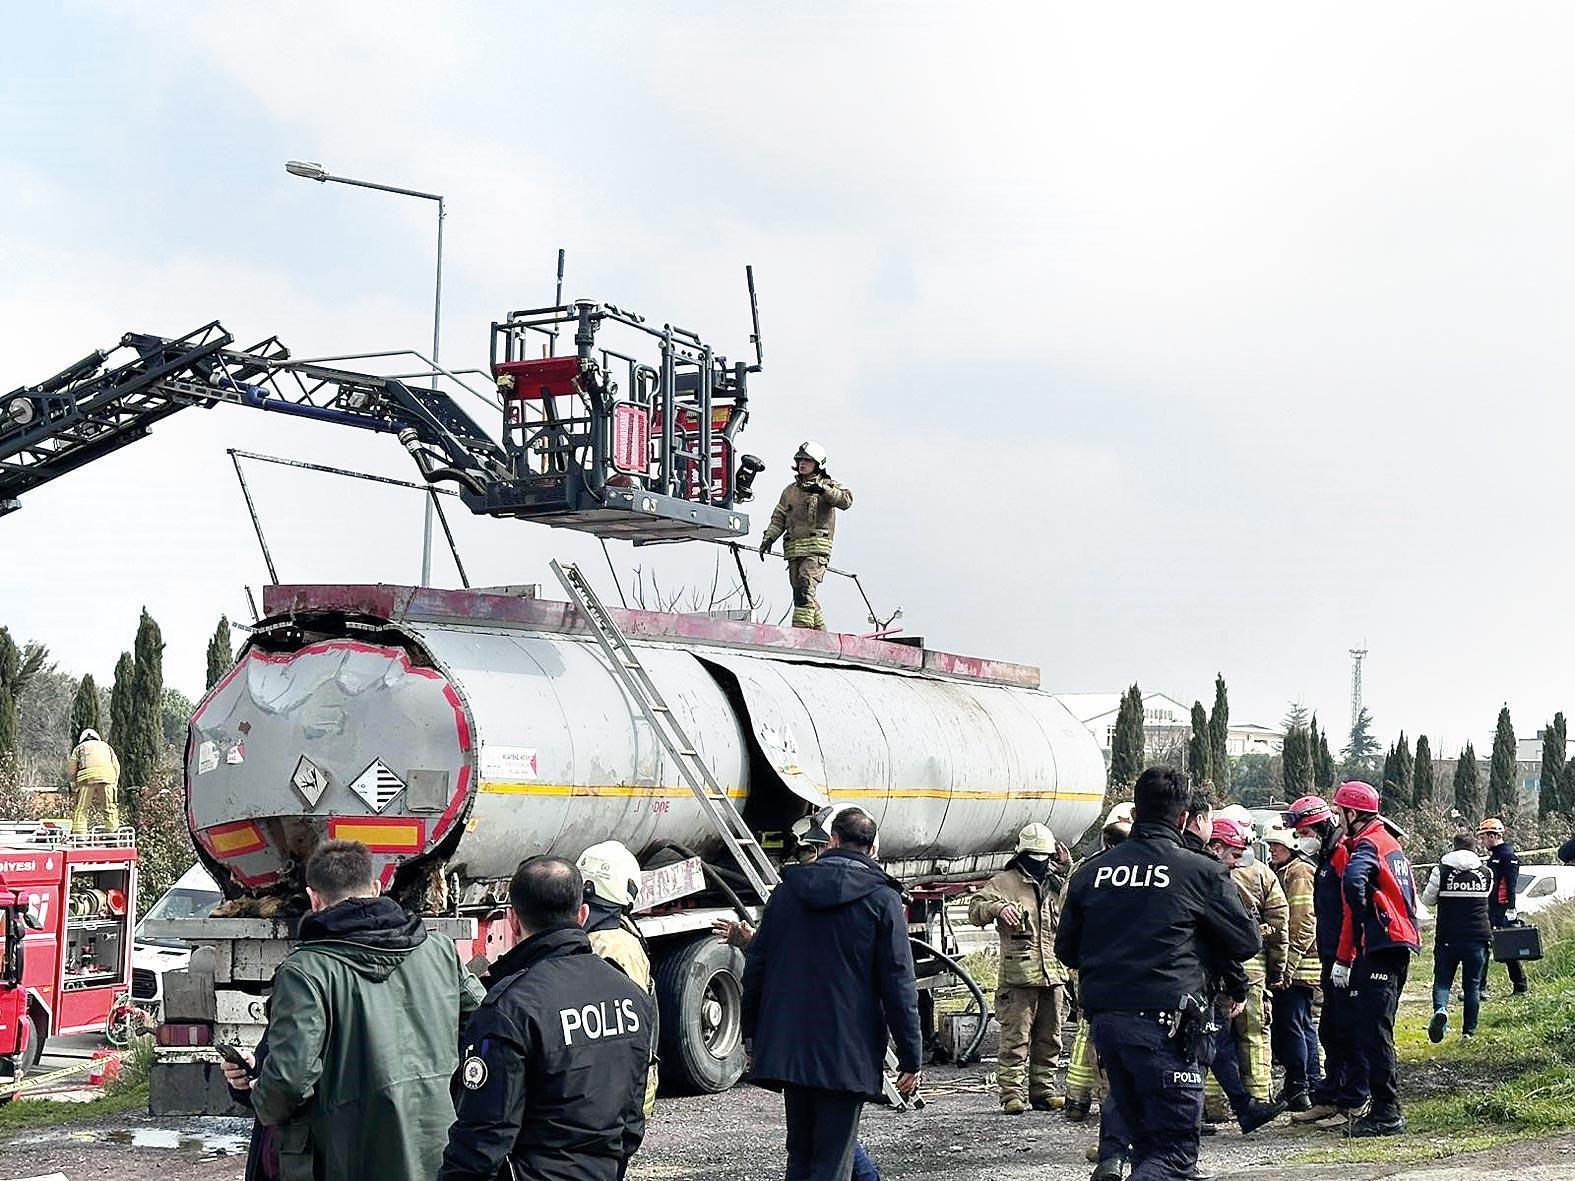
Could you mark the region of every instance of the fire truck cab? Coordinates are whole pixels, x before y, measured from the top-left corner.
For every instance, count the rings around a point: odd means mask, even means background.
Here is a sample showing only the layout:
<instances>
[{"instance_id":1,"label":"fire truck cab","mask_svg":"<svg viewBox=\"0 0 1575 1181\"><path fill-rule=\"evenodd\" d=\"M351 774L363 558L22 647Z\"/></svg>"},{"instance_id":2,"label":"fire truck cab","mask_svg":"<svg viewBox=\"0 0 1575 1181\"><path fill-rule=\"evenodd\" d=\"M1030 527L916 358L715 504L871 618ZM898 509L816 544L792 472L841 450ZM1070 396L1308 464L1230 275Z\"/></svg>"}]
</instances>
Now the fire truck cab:
<instances>
[{"instance_id":1,"label":"fire truck cab","mask_svg":"<svg viewBox=\"0 0 1575 1181\"><path fill-rule=\"evenodd\" d=\"M36 1064L49 1037L104 1029L117 999L129 990L132 965L132 920L135 913L137 858L133 833L128 829L76 834L46 823L0 824L0 1079L19 1077Z\"/></svg>"}]
</instances>

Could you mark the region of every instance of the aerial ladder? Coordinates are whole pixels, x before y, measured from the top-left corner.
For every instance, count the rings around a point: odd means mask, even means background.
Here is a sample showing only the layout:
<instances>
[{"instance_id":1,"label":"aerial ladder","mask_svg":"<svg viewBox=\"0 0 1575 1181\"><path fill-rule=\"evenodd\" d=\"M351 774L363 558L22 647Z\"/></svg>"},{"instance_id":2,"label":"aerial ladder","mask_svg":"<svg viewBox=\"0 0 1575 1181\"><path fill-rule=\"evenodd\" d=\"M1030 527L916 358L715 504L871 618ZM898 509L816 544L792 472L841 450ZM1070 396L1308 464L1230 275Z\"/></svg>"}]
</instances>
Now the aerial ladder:
<instances>
[{"instance_id":1,"label":"aerial ladder","mask_svg":"<svg viewBox=\"0 0 1575 1181\"><path fill-rule=\"evenodd\" d=\"M176 338L131 333L109 349L95 351L42 382L0 395L0 515L17 510L25 493L149 435L155 424L184 409L233 405L394 435L410 453L425 482L450 485L475 514L525 520L637 543L744 537L750 522L737 506L748 500L760 460L736 454L736 441L748 418L748 377L762 368L752 272L749 277L756 361L731 363L692 331L670 324L657 326L615 305L588 301L511 312L491 326L491 367L502 415L501 439L492 437L451 395L432 385L293 359L276 337L242 349L217 320ZM572 330L575 351L557 356L559 334Z\"/></svg>"}]
</instances>

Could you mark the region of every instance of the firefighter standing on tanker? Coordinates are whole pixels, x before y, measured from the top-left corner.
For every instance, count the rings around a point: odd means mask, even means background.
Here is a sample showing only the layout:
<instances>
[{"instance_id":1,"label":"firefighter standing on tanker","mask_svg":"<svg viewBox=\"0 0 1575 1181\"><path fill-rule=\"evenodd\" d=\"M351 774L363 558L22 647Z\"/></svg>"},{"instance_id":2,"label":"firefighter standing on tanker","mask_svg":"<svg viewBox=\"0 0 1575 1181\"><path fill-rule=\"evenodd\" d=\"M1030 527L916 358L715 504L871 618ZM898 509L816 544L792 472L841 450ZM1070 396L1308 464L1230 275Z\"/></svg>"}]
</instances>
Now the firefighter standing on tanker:
<instances>
[{"instance_id":1,"label":"firefighter standing on tanker","mask_svg":"<svg viewBox=\"0 0 1575 1181\"><path fill-rule=\"evenodd\" d=\"M87 833L94 803L100 803L106 816L107 826L112 830L121 827L116 795L121 766L116 751L93 729L86 729L81 732L78 745L70 752L65 770L76 794L72 817L72 831L79 833Z\"/></svg>"},{"instance_id":2,"label":"firefighter standing on tanker","mask_svg":"<svg viewBox=\"0 0 1575 1181\"><path fill-rule=\"evenodd\" d=\"M827 451L816 442L802 442L795 455L797 479L785 488L766 528L759 550L762 560L778 537L785 537L784 548L793 599L792 626L825 631L825 622L817 599L818 589L829 568L835 530L836 512L852 508L852 491L832 480L826 471Z\"/></svg>"},{"instance_id":3,"label":"firefighter standing on tanker","mask_svg":"<svg viewBox=\"0 0 1575 1181\"><path fill-rule=\"evenodd\" d=\"M649 954L643 937L630 917L639 890L641 871L638 860L620 841L609 840L587 848L576 863L583 876L587 914L583 926L595 954L619 968L629 979L654 997L654 986ZM657 1067L654 1060L648 1073L644 1102L644 1113L647 1118L654 1112L658 1081Z\"/></svg>"},{"instance_id":4,"label":"firefighter standing on tanker","mask_svg":"<svg viewBox=\"0 0 1575 1181\"><path fill-rule=\"evenodd\" d=\"M1054 956L1054 942L1065 875L1070 866L1070 854L1046 825L1032 822L1020 831L1013 860L970 900L969 921L978 926L996 925L1000 938L1000 972L995 1011L1002 1030L997 1075L1003 1112L1021 1115L1030 1103L1037 1110L1057 1110L1056 1069L1062 1046L1061 1032L1068 974Z\"/></svg>"}]
</instances>

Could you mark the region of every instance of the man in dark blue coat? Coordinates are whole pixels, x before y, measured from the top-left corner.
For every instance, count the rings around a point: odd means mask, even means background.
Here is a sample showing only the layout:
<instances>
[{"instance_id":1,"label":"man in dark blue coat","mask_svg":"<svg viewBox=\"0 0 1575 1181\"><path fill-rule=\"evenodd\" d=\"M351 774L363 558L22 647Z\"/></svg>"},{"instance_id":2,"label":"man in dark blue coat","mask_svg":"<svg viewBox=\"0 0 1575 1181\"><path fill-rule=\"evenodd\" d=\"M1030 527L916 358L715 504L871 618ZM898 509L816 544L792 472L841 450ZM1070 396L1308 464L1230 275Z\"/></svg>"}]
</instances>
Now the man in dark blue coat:
<instances>
[{"instance_id":1,"label":"man in dark blue coat","mask_svg":"<svg viewBox=\"0 0 1575 1181\"><path fill-rule=\"evenodd\" d=\"M850 1173L862 1105L883 1098L882 1077L888 1034L896 1046L899 1092L909 1096L918 1089L922 1048L915 974L899 886L872 859L878 832L873 818L855 808L839 812L832 824L828 849L813 863L785 867L782 884L773 892L747 953L743 987L743 1031L753 1059L752 1082L783 1092L787 1127L787 1181L845 1181Z\"/></svg>"}]
</instances>

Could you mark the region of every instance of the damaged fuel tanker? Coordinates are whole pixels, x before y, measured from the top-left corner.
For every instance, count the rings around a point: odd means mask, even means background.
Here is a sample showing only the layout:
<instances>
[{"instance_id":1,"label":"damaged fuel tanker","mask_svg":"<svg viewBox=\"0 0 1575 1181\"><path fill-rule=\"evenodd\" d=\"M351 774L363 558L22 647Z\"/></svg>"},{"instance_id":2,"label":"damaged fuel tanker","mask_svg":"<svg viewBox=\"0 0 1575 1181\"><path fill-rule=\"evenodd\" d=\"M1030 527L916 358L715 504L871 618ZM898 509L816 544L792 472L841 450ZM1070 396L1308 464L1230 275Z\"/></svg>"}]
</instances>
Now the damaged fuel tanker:
<instances>
[{"instance_id":1,"label":"damaged fuel tanker","mask_svg":"<svg viewBox=\"0 0 1575 1181\"><path fill-rule=\"evenodd\" d=\"M468 922L475 952L496 953L506 880L523 857L549 852L573 858L592 843L617 838L636 854L647 871L637 921L651 945L662 1012L662 1070L681 1086L715 1091L733 1083L741 1069L737 953L708 936L711 919L753 902L707 815L573 606L526 595L377 585L268 587L264 614L233 670L200 703L190 725L186 772L188 821L203 860L229 897L233 916L265 915L299 891L303 860L325 838L359 839L371 849L385 888L414 910ZM699 753L766 849L779 849L792 822L824 804L856 804L878 820L882 861L905 883L941 888L979 879L1004 863L1023 824L1042 821L1070 845L1097 819L1106 775L1097 741L1025 666L959 657L892 642L693 616L611 612ZM227 1028L221 1003L218 1032L252 1042L262 1030L243 1020ZM219 926L239 918L204 920L223 963Z\"/></svg>"}]
</instances>

